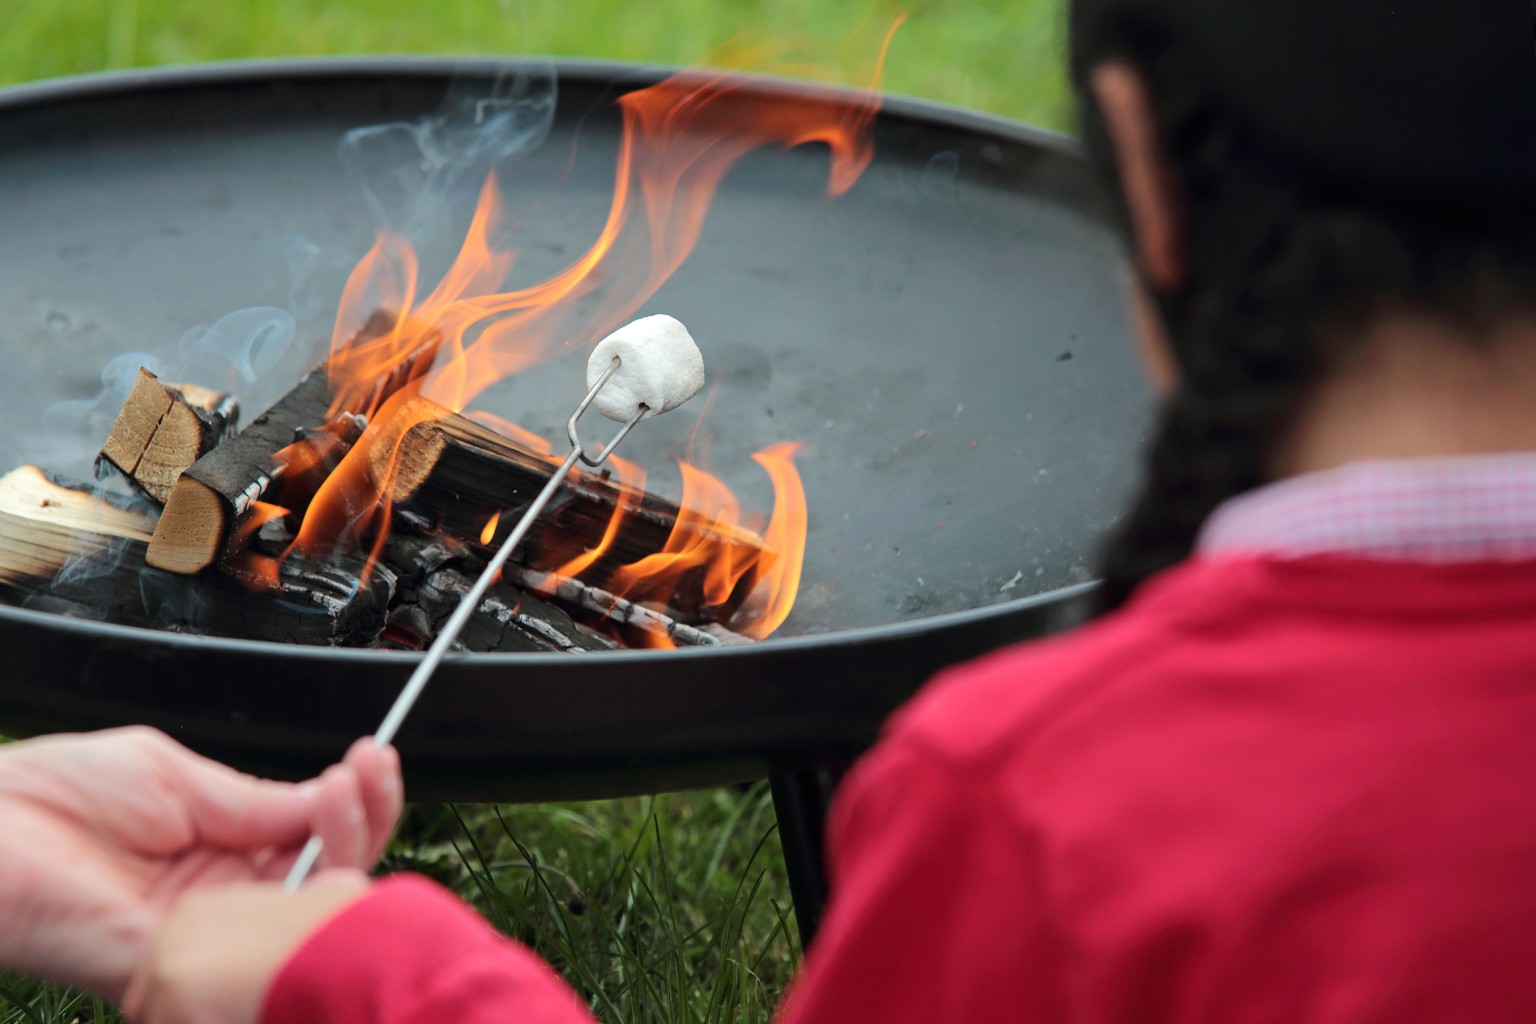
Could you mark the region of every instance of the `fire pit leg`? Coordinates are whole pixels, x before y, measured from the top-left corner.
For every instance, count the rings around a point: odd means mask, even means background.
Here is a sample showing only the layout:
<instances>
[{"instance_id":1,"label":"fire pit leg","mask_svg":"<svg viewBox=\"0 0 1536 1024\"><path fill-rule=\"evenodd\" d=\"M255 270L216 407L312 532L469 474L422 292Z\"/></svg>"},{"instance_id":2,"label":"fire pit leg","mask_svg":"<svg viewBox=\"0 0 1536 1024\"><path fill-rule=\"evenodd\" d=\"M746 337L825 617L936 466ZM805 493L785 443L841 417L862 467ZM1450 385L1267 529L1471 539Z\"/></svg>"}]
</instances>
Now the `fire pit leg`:
<instances>
[{"instance_id":1,"label":"fire pit leg","mask_svg":"<svg viewBox=\"0 0 1536 1024\"><path fill-rule=\"evenodd\" d=\"M828 885L824 856L824 828L832 795L846 768L842 762L825 761L812 763L771 764L769 772L770 785L802 947L808 948L818 927L828 896Z\"/></svg>"}]
</instances>

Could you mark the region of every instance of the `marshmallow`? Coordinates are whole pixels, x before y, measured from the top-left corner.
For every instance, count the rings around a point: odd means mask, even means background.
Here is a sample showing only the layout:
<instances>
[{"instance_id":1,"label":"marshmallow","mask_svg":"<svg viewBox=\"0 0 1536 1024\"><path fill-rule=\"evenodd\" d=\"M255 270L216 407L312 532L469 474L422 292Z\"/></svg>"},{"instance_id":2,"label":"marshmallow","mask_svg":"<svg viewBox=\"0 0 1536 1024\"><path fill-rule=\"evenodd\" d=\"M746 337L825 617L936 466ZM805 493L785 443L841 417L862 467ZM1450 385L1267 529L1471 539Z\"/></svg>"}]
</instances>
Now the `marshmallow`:
<instances>
[{"instance_id":1,"label":"marshmallow","mask_svg":"<svg viewBox=\"0 0 1536 1024\"><path fill-rule=\"evenodd\" d=\"M586 376L588 389L594 386L617 355L621 361L620 368L596 396L594 405L605 417L626 423L645 405L644 419L666 412L688 401L702 388L705 379L702 355L684 325L668 315L654 315L631 322L598 342L589 359Z\"/></svg>"}]
</instances>

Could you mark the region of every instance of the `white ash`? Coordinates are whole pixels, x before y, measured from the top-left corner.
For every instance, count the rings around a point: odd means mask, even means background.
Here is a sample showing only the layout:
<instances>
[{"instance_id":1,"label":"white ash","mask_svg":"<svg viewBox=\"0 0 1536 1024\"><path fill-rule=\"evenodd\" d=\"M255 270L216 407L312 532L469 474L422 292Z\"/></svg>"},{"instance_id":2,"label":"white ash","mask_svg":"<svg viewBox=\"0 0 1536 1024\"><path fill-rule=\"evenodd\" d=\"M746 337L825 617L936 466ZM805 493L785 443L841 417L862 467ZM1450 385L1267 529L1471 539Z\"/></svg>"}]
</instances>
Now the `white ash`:
<instances>
[{"instance_id":1,"label":"white ash","mask_svg":"<svg viewBox=\"0 0 1536 1024\"><path fill-rule=\"evenodd\" d=\"M688 401L702 388L705 379L702 355L685 326L673 317L659 314L633 321L604 338L594 349L589 359L586 378L590 390L617 356L621 360L620 368L595 398L594 405L605 417L626 423L645 407L643 419L666 412Z\"/></svg>"}]
</instances>

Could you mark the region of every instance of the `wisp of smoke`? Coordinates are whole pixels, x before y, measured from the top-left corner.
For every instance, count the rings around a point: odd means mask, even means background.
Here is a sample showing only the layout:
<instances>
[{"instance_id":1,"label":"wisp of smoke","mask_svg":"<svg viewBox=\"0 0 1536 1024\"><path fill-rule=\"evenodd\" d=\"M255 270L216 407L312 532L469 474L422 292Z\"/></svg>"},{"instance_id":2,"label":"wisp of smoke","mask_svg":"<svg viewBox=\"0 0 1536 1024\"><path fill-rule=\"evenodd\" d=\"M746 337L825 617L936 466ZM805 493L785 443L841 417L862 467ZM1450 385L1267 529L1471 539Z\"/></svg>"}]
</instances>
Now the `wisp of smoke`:
<instances>
[{"instance_id":1,"label":"wisp of smoke","mask_svg":"<svg viewBox=\"0 0 1536 1024\"><path fill-rule=\"evenodd\" d=\"M359 184L377 227L395 230L421 243L454 224L454 217L473 206L475 193L491 170L543 143L552 125L557 95L557 80L552 62L501 75L487 89L482 80L455 83L438 113L409 122L395 122L357 128L345 134L339 147L342 164Z\"/></svg>"},{"instance_id":2,"label":"wisp of smoke","mask_svg":"<svg viewBox=\"0 0 1536 1024\"><path fill-rule=\"evenodd\" d=\"M455 214L472 206L475 192L491 170L537 147L546 137L553 121L557 90L553 63L501 75L487 89L483 79L455 83L438 112L414 121L360 127L345 133L339 145L342 165L355 180L377 228L391 228L421 242L453 228ZM295 235L284 244L292 311L270 306L237 309L210 325L189 328L170 357L128 351L103 366L100 391L91 398L54 402L43 416L57 449L45 464L81 480L143 367L170 384L199 384L235 395L245 422L269 407L322 359L329 338L298 326L326 320L336 296L323 296L308 285L317 271L357 257ZM94 594L93 582L108 576L122 564L128 544L82 539L71 559L37 599L73 603ZM182 580L158 580L143 572L138 594L151 619L171 627L196 617ZM96 493L118 502L140 500L113 474L96 484Z\"/></svg>"}]
</instances>

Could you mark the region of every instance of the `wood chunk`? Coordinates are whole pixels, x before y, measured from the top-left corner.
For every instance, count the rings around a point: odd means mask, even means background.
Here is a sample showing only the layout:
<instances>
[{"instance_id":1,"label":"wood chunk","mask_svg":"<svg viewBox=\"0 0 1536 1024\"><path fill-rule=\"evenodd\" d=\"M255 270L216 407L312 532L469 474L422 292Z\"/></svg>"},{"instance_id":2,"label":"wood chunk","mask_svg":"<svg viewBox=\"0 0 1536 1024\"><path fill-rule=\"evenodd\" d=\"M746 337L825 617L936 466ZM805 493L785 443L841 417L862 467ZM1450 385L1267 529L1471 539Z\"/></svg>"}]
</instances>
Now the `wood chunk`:
<instances>
[{"instance_id":1,"label":"wood chunk","mask_svg":"<svg viewBox=\"0 0 1536 1024\"><path fill-rule=\"evenodd\" d=\"M293 558L273 567L270 589L250 590L230 573L220 571L192 579L159 571L144 565L154 519L149 511L57 483L35 467L25 465L0 478L0 596L14 603L132 625L300 644L352 644L368 642L379 631L394 590L394 574L380 567L362 583L360 561L321 565Z\"/></svg>"},{"instance_id":2,"label":"wood chunk","mask_svg":"<svg viewBox=\"0 0 1536 1024\"><path fill-rule=\"evenodd\" d=\"M349 414L360 410L332 410L332 390L324 367L311 372L290 392L238 434L213 449L182 472L170 494L150 544L148 565L185 576L202 572L235 550L236 527L295 461L309 468L319 463L334 465L361 433L361 421ZM430 369L440 338L435 335L359 398L369 409L388 398L389 394L419 379ZM381 311L371 317L353 344L361 344L395 329L395 317ZM281 498L290 509L306 503L324 474L314 473L307 493L293 481L286 481ZM306 429L311 443L326 446L317 458L280 459L277 454L304 441Z\"/></svg>"},{"instance_id":3,"label":"wood chunk","mask_svg":"<svg viewBox=\"0 0 1536 1024\"><path fill-rule=\"evenodd\" d=\"M147 546L154 524L153 514L56 484L35 466L21 466L0 478L0 587L18 595L53 579L70 563L100 565L120 556L126 548Z\"/></svg>"},{"instance_id":4,"label":"wood chunk","mask_svg":"<svg viewBox=\"0 0 1536 1024\"><path fill-rule=\"evenodd\" d=\"M483 549L496 547L557 468L550 459L476 422L420 397L404 403L367 453L374 484L386 489L397 511L431 524L433 529L474 542L494 515L500 515L497 533ZM630 495L602 476L576 471L513 559L541 571L556 570L601 544L616 512L625 516L608 549L582 574L601 585L617 568L663 551L671 538L675 547L704 543L699 526L691 525L676 505L648 494ZM687 572L664 602L683 616L726 620L745 598L755 577L749 572L728 600L707 607L704 591L705 564ZM759 537L744 530L716 531L707 540L721 545L732 564L768 567L774 559Z\"/></svg>"},{"instance_id":5,"label":"wood chunk","mask_svg":"<svg viewBox=\"0 0 1536 1024\"><path fill-rule=\"evenodd\" d=\"M157 502L164 505L181 473L218 444L233 427L238 408L232 396L195 385L172 385L159 381L155 375L142 368L97 457L98 472L110 465Z\"/></svg>"},{"instance_id":6,"label":"wood chunk","mask_svg":"<svg viewBox=\"0 0 1536 1024\"><path fill-rule=\"evenodd\" d=\"M277 403L235 436L199 459L178 477L150 543L147 559L149 566L184 575L200 573L222 558L236 523L262 498L279 472L272 455L294 442L297 429L325 423L330 396L324 369L312 372Z\"/></svg>"}]
</instances>

